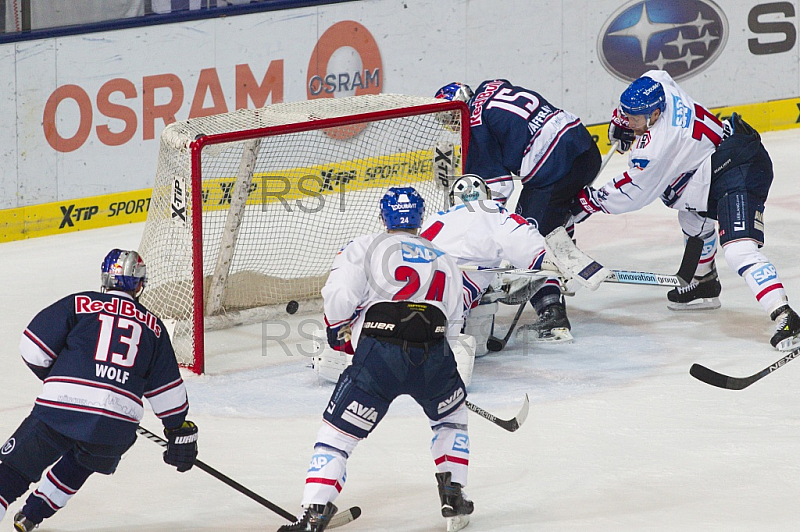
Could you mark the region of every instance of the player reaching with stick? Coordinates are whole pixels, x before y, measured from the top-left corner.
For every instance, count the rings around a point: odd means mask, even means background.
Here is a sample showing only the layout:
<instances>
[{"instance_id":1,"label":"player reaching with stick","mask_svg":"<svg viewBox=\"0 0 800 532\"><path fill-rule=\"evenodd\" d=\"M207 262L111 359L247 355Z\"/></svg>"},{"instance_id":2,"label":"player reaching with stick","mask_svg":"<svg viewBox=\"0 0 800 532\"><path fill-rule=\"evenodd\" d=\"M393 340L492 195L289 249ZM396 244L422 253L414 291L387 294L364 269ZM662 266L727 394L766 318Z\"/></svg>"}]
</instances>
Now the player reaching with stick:
<instances>
[{"instance_id":1,"label":"player reaching with stick","mask_svg":"<svg viewBox=\"0 0 800 532\"><path fill-rule=\"evenodd\" d=\"M163 460L183 472L192 468L197 454L197 426L186 419L188 400L169 337L163 323L137 301L146 283L146 266L137 252L113 249L105 258L101 267L101 292L89 291L69 295L39 312L24 331L20 346L23 360L44 384L31 413L0 449L0 520L4 515L9 505L27 491L30 484L39 480L45 469L56 462L13 519L18 532L30 532L67 503L92 473L113 474L122 456L135 442L137 428L144 411L142 396L146 397L155 413L163 422L168 443Z\"/></svg>"},{"instance_id":2,"label":"player reaching with stick","mask_svg":"<svg viewBox=\"0 0 800 532\"><path fill-rule=\"evenodd\" d=\"M609 128L609 140L620 141L621 152L633 146L629 156L629 169L598 189L586 187L572 201L572 211L578 222L596 212L618 214L637 210L660 198L664 204L678 211L678 220L685 236L703 239L704 245L693 280L687 287L668 292L669 308L675 310L718 308L721 289L714 263L717 246L716 220L719 228L719 238L727 264L743 278L764 310L777 325L770 342L772 346L785 352L800 344L800 318L789 305L786 292L775 267L760 250L764 243L764 207L773 178L772 163L758 133L735 113L725 124L685 93L665 71L651 70L630 84L620 97L620 106L614 110Z\"/></svg>"}]
</instances>

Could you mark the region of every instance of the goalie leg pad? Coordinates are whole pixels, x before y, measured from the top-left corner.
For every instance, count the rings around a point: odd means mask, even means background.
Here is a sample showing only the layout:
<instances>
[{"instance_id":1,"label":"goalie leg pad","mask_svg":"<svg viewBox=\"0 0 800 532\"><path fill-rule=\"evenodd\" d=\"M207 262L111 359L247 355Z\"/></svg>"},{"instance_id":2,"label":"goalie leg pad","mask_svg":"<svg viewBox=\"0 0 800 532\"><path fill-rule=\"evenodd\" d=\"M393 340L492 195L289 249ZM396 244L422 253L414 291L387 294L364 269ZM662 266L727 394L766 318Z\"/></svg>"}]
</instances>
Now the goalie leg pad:
<instances>
[{"instance_id":1,"label":"goalie leg pad","mask_svg":"<svg viewBox=\"0 0 800 532\"><path fill-rule=\"evenodd\" d=\"M493 302L488 304L481 304L471 310L466 318L464 328L464 334L460 336L468 335L474 337L474 356L484 356L487 352L486 344L491 332L495 314L499 307L498 302ZM466 379L464 379L467 385Z\"/></svg>"},{"instance_id":2,"label":"goalie leg pad","mask_svg":"<svg viewBox=\"0 0 800 532\"><path fill-rule=\"evenodd\" d=\"M591 290L596 290L599 286L610 274L609 270L577 248L563 227L558 227L546 237L546 249L550 258L566 277L574 279L582 285L587 287Z\"/></svg>"},{"instance_id":3,"label":"goalie leg pad","mask_svg":"<svg viewBox=\"0 0 800 532\"><path fill-rule=\"evenodd\" d=\"M312 367L319 377L330 382L336 383L344 369L352 364L353 356L340 351L337 351L328 346L327 341L326 330L318 329L313 334L313 342L314 354L312 358Z\"/></svg>"},{"instance_id":4,"label":"goalie leg pad","mask_svg":"<svg viewBox=\"0 0 800 532\"><path fill-rule=\"evenodd\" d=\"M460 334L456 340L450 343L451 349L456 362L458 372L461 378L464 383L464 387L467 388L471 382L476 354L476 338L467 334ZM486 342L484 339L484 351L486 351L485 346Z\"/></svg>"}]
</instances>

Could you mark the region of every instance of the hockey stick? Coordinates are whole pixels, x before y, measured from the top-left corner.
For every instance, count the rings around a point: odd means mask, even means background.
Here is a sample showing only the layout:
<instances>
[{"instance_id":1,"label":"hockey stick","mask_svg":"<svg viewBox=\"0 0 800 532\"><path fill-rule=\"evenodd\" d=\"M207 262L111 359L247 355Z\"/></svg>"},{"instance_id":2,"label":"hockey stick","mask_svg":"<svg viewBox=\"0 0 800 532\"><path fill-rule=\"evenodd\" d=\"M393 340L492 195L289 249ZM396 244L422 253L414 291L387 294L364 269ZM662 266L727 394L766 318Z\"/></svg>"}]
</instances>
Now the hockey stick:
<instances>
[{"instance_id":1,"label":"hockey stick","mask_svg":"<svg viewBox=\"0 0 800 532\"><path fill-rule=\"evenodd\" d=\"M254 492L196 458L195 464L198 468L269 509L291 522L295 521L297 517ZM361 514L361 510L358 506L354 506L343 512L339 512L332 517L330 522L327 528L334 528L348 523L358 518ZM164 448L167 448L167 441L140 425L137 429L137 433L143 436Z\"/></svg>"},{"instance_id":2,"label":"hockey stick","mask_svg":"<svg viewBox=\"0 0 800 532\"><path fill-rule=\"evenodd\" d=\"M529 408L529 399L526 393L523 405L520 411L515 417L508 420L499 419L499 418L466 400L465 403L467 408L490 421L500 427L510 432L517 431L524 422L527 417Z\"/></svg>"},{"instance_id":3,"label":"hockey stick","mask_svg":"<svg viewBox=\"0 0 800 532\"><path fill-rule=\"evenodd\" d=\"M796 348L777 361L773 364L754 374L748 377L732 377L719 373L699 364L693 364L690 369L690 374L697 379L707 384L721 388L733 390L740 390L745 388L776 370L792 360L800 356L800 348Z\"/></svg>"},{"instance_id":4,"label":"hockey stick","mask_svg":"<svg viewBox=\"0 0 800 532\"><path fill-rule=\"evenodd\" d=\"M512 322L504 338L498 338L490 334L486 344L487 350L495 352L500 351L505 347L517 324L525 307L528 302L526 301L520 305ZM492 332L493 334L494 323L492 325Z\"/></svg>"},{"instance_id":5,"label":"hockey stick","mask_svg":"<svg viewBox=\"0 0 800 532\"><path fill-rule=\"evenodd\" d=\"M617 270L612 269L609 276L603 282L609 282L625 284L633 284L676 287L685 286L680 277L676 275L671 275L648 272ZM459 265L460 269L467 271L481 271L501 273L510 273L540 275L553 275L558 273L550 270L521 269L512 267L496 267L496 268L473 265Z\"/></svg>"}]
</instances>

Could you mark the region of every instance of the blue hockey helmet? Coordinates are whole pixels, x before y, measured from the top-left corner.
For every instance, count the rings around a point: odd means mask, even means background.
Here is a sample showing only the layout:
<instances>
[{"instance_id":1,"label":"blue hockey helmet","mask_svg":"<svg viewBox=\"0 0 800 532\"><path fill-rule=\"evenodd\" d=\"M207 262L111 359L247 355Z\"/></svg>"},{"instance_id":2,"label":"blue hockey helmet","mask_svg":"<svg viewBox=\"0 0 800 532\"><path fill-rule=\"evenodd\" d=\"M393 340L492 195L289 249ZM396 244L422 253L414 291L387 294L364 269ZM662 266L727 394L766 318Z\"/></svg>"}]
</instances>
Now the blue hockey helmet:
<instances>
[{"instance_id":1,"label":"blue hockey helmet","mask_svg":"<svg viewBox=\"0 0 800 532\"><path fill-rule=\"evenodd\" d=\"M644 76L633 81L623 93L620 98L620 106L622 111L627 115L651 115L657 108L662 114L666 107L666 99L664 90L660 82L656 81L649 77Z\"/></svg>"},{"instance_id":2,"label":"blue hockey helmet","mask_svg":"<svg viewBox=\"0 0 800 532\"><path fill-rule=\"evenodd\" d=\"M453 82L442 87L436 92L435 97L451 101L460 101L467 102L473 97L473 91L468 85L458 82Z\"/></svg>"},{"instance_id":3,"label":"blue hockey helmet","mask_svg":"<svg viewBox=\"0 0 800 532\"><path fill-rule=\"evenodd\" d=\"M146 283L146 266L140 255L135 251L129 251L118 249L113 249L106 255L101 266L101 287L103 291L118 290L132 293L138 296Z\"/></svg>"},{"instance_id":4,"label":"blue hockey helmet","mask_svg":"<svg viewBox=\"0 0 800 532\"><path fill-rule=\"evenodd\" d=\"M425 209L423 197L412 187L391 187L383 197L380 202L381 216L388 230L401 229L416 229L421 227Z\"/></svg>"}]
</instances>

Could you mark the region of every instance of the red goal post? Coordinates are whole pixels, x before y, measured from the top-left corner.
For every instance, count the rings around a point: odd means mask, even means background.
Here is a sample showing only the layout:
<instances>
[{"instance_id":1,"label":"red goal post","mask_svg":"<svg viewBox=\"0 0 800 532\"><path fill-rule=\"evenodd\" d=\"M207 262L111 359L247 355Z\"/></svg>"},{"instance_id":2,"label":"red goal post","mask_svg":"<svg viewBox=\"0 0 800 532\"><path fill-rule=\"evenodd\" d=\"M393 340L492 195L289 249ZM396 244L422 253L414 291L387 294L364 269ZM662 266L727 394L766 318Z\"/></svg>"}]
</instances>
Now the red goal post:
<instances>
[{"instance_id":1,"label":"red goal post","mask_svg":"<svg viewBox=\"0 0 800 532\"><path fill-rule=\"evenodd\" d=\"M428 213L446 207L448 176L460 174L469 139L468 109L465 103L402 95L380 94L276 104L173 123L162 131L157 170L148 216L139 250L148 267L148 284L141 298L144 304L168 325L179 363L200 374L206 369L205 331L284 317L288 301L299 301L299 312L321 312L319 293L337 251L353 237L382 230L377 202L389 186L412 185L425 197Z\"/></svg>"}]
</instances>

